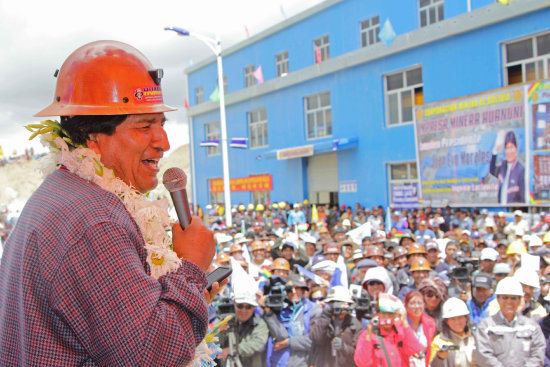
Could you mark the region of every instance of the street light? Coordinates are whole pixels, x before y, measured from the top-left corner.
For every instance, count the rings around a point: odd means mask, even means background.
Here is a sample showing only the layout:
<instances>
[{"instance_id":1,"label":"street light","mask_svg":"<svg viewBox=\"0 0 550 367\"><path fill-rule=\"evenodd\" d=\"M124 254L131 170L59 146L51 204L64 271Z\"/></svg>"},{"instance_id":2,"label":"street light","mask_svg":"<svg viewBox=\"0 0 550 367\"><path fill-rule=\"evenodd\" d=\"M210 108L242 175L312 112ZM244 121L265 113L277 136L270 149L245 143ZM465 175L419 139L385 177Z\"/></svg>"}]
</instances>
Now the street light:
<instances>
[{"instance_id":1,"label":"street light","mask_svg":"<svg viewBox=\"0 0 550 367\"><path fill-rule=\"evenodd\" d=\"M221 145L222 151L223 178L224 186L224 200L226 223L228 227L232 226L231 206L230 187L230 180L228 158L227 133L226 122L223 78L222 57L221 53L222 51L221 43L218 34L215 40L209 37L191 32L182 28L176 27L165 27L164 30L173 31L182 36L191 36L205 43L214 53L217 59L218 85L219 94L220 114Z\"/></svg>"}]
</instances>

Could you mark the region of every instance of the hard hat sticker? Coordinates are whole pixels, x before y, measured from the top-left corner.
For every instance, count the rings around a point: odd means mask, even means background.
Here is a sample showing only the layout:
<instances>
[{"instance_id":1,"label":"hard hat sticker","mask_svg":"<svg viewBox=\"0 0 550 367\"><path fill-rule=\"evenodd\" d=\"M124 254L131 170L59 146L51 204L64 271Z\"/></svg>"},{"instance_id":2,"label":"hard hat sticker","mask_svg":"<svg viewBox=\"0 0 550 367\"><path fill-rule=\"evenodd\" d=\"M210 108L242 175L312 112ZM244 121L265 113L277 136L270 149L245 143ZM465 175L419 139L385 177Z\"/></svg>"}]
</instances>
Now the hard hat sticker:
<instances>
[{"instance_id":1,"label":"hard hat sticker","mask_svg":"<svg viewBox=\"0 0 550 367\"><path fill-rule=\"evenodd\" d=\"M143 87L135 87L133 95L134 103L138 104L147 103L152 103L163 102L162 90L160 86L147 86Z\"/></svg>"}]
</instances>

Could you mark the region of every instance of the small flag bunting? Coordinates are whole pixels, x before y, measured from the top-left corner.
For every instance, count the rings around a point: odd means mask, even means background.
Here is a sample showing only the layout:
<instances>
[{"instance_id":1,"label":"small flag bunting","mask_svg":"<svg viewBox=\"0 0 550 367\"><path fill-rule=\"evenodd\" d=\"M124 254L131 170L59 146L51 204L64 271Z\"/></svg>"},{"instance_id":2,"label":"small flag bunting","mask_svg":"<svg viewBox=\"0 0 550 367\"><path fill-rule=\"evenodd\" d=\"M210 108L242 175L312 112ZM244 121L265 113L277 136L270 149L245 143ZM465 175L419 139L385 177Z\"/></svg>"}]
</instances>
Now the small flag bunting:
<instances>
[{"instance_id":1,"label":"small flag bunting","mask_svg":"<svg viewBox=\"0 0 550 367\"><path fill-rule=\"evenodd\" d=\"M247 144L248 138L232 138L230 143L230 147L237 148L242 148L246 149L247 148Z\"/></svg>"},{"instance_id":2,"label":"small flag bunting","mask_svg":"<svg viewBox=\"0 0 550 367\"><path fill-rule=\"evenodd\" d=\"M335 140L333 140L332 149L333 151L337 151L338 148L338 144L339 140L337 139Z\"/></svg>"},{"instance_id":3,"label":"small flag bunting","mask_svg":"<svg viewBox=\"0 0 550 367\"><path fill-rule=\"evenodd\" d=\"M383 26L378 35L379 39L384 42L387 46L389 46L395 38L396 34L388 17L385 22Z\"/></svg>"},{"instance_id":4,"label":"small flag bunting","mask_svg":"<svg viewBox=\"0 0 550 367\"><path fill-rule=\"evenodd\" d=\"M217 140L205 140L200 143L200 146L205 147L217 147L219 144L219 140L215 139Z\"/></svg>"},{"instance_id":5,"label":"small flag bunting","mask_svg":"<svg viewBox=\"0 0 550 367\"><path fill-rule=\"evenodd\" d=\"M261 65L253 72L253 75L255 79L256 79L258 84L260 84L264 83L264 80L263 73Z\"/></svg>"},{"instance_id":6,"label":"small flag bunting","mask_svg":"<svg viewBox=\"0 0 550 367\"><path fill-rule=\"evenodd\" d=\"M217 85L215 89L210 95L209 98L212 102L219 102L220 100L219 92L219 88Z\"/></svg>"},{"instance_id":7,"label":"small flag bunting","mask_svg":"<svg viewBox=\"0 0 550 367\"><path fill-rule=\"evenodd\" d=\"M189 103L186 97L184 100L184 105L185 109L189 109L190 108Z\"/></svg>"},{"instance_id":8,"label":"small flag bunting","mask_svg":"<svg viewBox=\"0 0 550 367\"><path fill-rule=\"evenodd\" d=\"M320 49L316 46L314 47L315 51L315 59L317 64L320 64L322 61L322 57Z\"/></svg>"}]
</instances>

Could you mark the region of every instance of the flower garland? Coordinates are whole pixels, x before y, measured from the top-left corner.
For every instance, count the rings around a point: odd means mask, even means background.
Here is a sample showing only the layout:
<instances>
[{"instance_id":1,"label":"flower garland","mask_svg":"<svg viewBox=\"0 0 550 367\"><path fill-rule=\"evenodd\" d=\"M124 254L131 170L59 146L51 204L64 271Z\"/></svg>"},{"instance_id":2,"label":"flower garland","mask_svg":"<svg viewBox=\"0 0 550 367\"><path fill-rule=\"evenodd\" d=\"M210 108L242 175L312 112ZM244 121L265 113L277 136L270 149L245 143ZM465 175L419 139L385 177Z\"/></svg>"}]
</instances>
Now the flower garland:
<instances>
[{"instance_id":1,"label":"flower garland","mask_svg":"<svg viewBox=\"0 0 550 367\"><path fill-rule=\"evenodd\" d=\"M60 166L64 166L71 172L86 180L95 183L103 189L116 195L122 202L139 227L144 240L147 253L147 261L150 267L152 276L157 279L166 274L176 271L181 265L181 260L173 250L171 245L172 241L166 230L170 225L170 219L168 215L168 202L160 200L152 201L147 199L146 195L139 192L114 175L113 171L102 164L99 155L87 147L73 143L68 134L57 121L47 120L39 124L30 124L24 127L31 132L30 140L40 135L41 143L50 149L50 153L41 162L39 169L45 178ZM194 360L188 365L193 367L214 366L213 359L222 351L215 342L219 323L214 328L196 348Z\"/></svg>"}]
</instances>

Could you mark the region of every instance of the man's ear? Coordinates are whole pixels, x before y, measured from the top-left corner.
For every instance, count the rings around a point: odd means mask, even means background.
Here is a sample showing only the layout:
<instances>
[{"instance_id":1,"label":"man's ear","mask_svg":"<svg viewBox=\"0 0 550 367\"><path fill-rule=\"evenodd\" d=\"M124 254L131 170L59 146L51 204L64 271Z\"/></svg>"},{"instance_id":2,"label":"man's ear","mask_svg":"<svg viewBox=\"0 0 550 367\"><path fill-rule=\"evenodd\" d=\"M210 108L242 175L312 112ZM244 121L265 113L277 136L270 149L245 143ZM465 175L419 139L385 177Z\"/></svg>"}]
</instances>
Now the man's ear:
<instances>
[{"instance_id":1,"label":"man's ear","mask_svg":"<svg viewBox=\"0 0 550 367\"><path fill-rule=\"evenodd\" d=\"M95 153L100 154L100 150L97 138L97 134L90 134L87 141L86 142L87 147L94 151Z\"/></svg>"}]
</instances>

